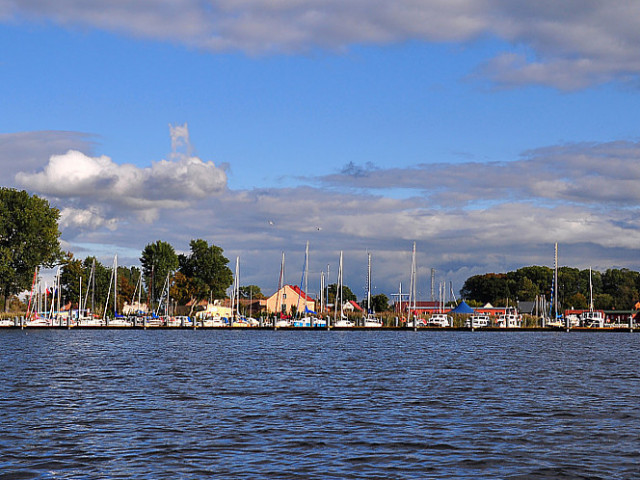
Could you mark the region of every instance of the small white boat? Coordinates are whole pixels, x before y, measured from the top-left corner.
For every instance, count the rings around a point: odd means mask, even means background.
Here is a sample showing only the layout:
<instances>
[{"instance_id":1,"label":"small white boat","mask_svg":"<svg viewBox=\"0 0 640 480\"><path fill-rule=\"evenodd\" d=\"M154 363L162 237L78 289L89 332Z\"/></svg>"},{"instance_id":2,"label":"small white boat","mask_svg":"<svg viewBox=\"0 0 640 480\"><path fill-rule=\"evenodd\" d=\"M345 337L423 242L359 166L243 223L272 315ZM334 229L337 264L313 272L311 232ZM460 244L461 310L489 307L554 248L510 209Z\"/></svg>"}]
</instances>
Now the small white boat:
<instances>
[{"instance_id":1,"label":"small white boat","mask_svg":"<svg viewBox=\"0 0 640 480\"><path fill-rule=\"evenodd\" d=\"M342 318L337 320L334 324L334 327L342 328L349 327L354 327L354 323L350 320L346 318Z\"/></svg>"},{"instance_id":2,"label":"small white boat","mask_svg":"<svg viewBox=\"0 0 640 480\"><path fill-rule=\"evenodd\" d=\"M125 317L123 317L117 316L119 317L112 318L108 318L107 321L107 325L110 327L128 327L132 326L132 325L129 319Z\"/></svg>"},{"instance_id":3,"label":"small white boat","mask_svg":"<svg viewBox=\"0 0 640 480\"><path fill-rule=\"evenodd\" d=\"M521 316L517 314L513 313L507 313L497 317L497 326L501 328L521 328Z\"/></svg>"},{"instance_id":4,"label":"small white boat","mask_svg":"<svg viewBox=\"0 0 640 480\"><path fill-rule=\"evenodd\" d=\"M379 328L383 326L383 322L382 319L376 317L372 314L368 314L364 319L364 327L371 328Z\"/></svg>"},{"instance_id":5,"label":"small white boat","mask_svg":"<svg viewBox=\"0 0 640 480\"><path fill-rule=\"evenodd\" d=\"M489 315L481 314L474 314L469 317L465 322L465 326L471 328L481 328L490 326L491 321Z\"/></svg>"},{"instance_id":6,"label":"small white boat","mask_svg":"<svg viewBox=\"0 0 640 480\"><path fill-rule=\"evenodd\" d=\"M593 310L582 312L581 319L582 325L588 328L604 328L605 322L604 313L601 311Z\"/></svg>"},{"instance_id":7,"label":"small white boat","mask_svg":"<svg viewBox=\"0 0 640 480\"><path fill-rule=\"evenodd\" d=\"M226 324L222 318L218 315L215 315L217 316L204 318L202 322L203 327L224 327L227 325Z\"/></svg>"},{"instance_id":8,"label":"small white boat","mask_svg":"<svg viewBox=\"0 0 640 480\"><path fill-rule=\"evenodd\" d=\"M327 322L326 320L322 318L318 318L314 317L313 320L313 327L322 328L326 328L327 324Z\"/></svg>"},{"instance_id":9,"label":"small white boat","mask_svg":"<svg viewBox=\"0 0 640 480\"><path fill-rule=\"evenodd\" d=\"M295 327L311 327L313 323L314 318L309 316L308 316L300 318L294 320L293 325Z\"/></svg>"},{"instance_id":10,"label":"small white boat","mask_svg":"<svg viewBox=\"0 0 640 480\"><path fill-rule=\"evenodd\" d=\"M427 326L444 327L448 327L453 326L453 317L449 316L444 313L433 313L427 321Z\"/></svg>"},{"instance_id":11,"label":"small white boat","mask_svg":"<svg viewBox=\"0 0 640 480\"><path fill-rule=\"evenodd\" d=\"M31 318L25 322L25 326L30 327L50 327L54 324L53 323L52 319L39 316L31 317Z\"/></svg>"},{"instance_id":12,"label":"small white boat","mask_svg":"<svg viewBox=\"0 0 640 480\"><path fill-rule=\"evenodd\" d=\"M289 319L283 318L276 320L274 326L278 328L285 327L283 328L290 327L291 327L291 323Z\"/></svg>"},{"instance_id":13,"label":"small white boat","mask_svg":"<svg viewBox=\"0 0 640 480\"><path fill-rule=\"evenodd\" d=\"M7 318L3 318L5 319L0 319L0 327L11 327L15 326L15 322L13 319Z\"/></svg>"}]
</instances>

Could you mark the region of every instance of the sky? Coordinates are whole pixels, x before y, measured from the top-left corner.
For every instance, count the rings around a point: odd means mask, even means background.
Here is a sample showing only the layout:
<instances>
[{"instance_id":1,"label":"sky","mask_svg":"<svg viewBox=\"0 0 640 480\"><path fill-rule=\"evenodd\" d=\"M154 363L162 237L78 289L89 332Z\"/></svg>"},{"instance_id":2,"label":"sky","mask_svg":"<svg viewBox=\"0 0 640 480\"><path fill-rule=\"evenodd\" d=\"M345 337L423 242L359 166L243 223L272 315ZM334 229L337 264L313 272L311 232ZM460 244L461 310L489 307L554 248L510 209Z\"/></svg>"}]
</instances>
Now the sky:
<instances>
[{"instance_id":1,"label":"sky","mask_svg":"<svg viewBox=\"0 0 640 480\"><path fill-rule=\"evenodd\" d=\"M430 299L432 268L437 282L448 282L458 291L468 276L538 265L553 266L554 242L559 242L559 265L593 269L624 268L640 270L640 3L595 1L441 0L142 0L135 2L120 0L0 0L0 173L3 186L23 189L48 199L60 211L61 245L80 259L94 254L107 266L117 253L120 265L137 265L144 245L160 240L171 243L178 253L188 253L190 239L202 238L223 248L232 268L240 256L240 284L258 284L267 296L276 290L283 251L287 283L299 284L303 271L305 243L309 242L309 292L318 293L321 271L335 284L340 251L344 252L344 281L360 299L366 295L367 251L372 255L372 293L392 294L409 287L412 244L416 241L419 299Z\"/></svg>"}]
</instances>

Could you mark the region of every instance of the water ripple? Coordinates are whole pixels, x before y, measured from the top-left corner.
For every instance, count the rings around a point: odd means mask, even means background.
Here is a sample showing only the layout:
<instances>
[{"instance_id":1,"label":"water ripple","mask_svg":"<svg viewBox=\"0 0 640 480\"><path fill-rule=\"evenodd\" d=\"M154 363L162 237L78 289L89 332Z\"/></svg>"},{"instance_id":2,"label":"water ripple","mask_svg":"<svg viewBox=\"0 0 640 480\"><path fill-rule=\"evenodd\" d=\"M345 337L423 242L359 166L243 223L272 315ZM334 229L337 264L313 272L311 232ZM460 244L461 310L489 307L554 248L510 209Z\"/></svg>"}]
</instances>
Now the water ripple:
<instances>
[{"instance_id":1,"label":"water ripple","mask_svg":"<svg viewBox=\"0 0 640 480\"><path fill-rule=\"evenodd\" d=\"M0 358L0 425L0 479L157 478L319 479L528 478L639 478L640 415L636 402L640 376L635 365L640 337L633 334L599 335L517 332L502 333L472 332L118 331L47 330L28 332L9 330L0 332L3 348Z\"/></svg>"}]
</instances>

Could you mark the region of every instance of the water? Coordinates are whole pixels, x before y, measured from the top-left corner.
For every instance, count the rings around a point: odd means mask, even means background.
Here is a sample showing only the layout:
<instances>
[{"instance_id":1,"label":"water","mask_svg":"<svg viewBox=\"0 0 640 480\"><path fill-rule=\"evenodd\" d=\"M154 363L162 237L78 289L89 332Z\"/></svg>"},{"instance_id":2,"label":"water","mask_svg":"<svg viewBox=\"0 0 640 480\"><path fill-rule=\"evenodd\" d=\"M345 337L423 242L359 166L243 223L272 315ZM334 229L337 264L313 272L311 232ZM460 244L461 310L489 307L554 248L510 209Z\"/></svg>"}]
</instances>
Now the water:
<instances>
[{"instance_id":1,"label":"water","mask_svg":"<svg viewBox=\"0 0 640 480\"><path fill-rule=\"evenodd\" d=\"M590 478L623 479L640 478L640 415L638 401L640 335L628 333L436 332L154 331L10 330L0 331L0 479L108 478L347 479L503 478L507 479Z\"/></svg>"}]
</instances>

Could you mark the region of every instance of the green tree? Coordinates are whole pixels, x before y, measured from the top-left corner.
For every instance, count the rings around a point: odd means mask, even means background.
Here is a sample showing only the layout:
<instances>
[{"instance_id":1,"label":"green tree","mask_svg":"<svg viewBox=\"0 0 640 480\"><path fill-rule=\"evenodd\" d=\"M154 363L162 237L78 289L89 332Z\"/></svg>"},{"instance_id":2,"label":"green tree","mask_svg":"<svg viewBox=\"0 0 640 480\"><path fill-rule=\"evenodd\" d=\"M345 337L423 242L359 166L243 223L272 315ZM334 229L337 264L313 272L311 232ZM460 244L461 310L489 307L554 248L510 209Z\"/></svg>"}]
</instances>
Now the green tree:
<instances>
[{"instance_id":1,"label":"green tree","mask_svg":"<svg viewBox=\"0 0 640 480\"><path fill-rule=\"evenodd\" d=\"M522 277L518 283L517 299L521 301L533 301L539 293L538 287L534 284L532 280L527 277Z\"/></svg>"},{"instance_id":2,"label":"green tree","mask_svg":"<svg viewBox=\"0 0 640 480\"><path fill-rule=\"evenodd\" d=\"M85 258L83 263L84 269L84 277L86 280L87 290L83 287L83 296L87 301L86 306L95 313L102 312L105 305L110 284L111 274L111 270L106 267L93 256ZM95 264L94 278L91 280L91 270ZM85 285L85 281L83 278L83 285Z\"/></svg>"},{"instance_id":3,"label":"green tree","mask_svg":"<svg viewBox=\"0 0 640 480\"><path fill-rule=\"evenodd\" d=\"M582 293L578 292L571 296L566 299L566 307L574 309L588 309L588 301L586 297Z\"/></svg>"},{"instance_id":4,"label":"green tree","mask_svg":"<svg viewBox=\"0 0 640 480\"><path fill-rule=\"evenodd\" d=\"M266 298L259 287L255 285L250 285L248 286L240 286L239 291L241 298L246 299L264 299Z\"/></svg>"},{"instance_id":5,"label":"green tree","mask_svg":"<svg viewBox=\"0 0 640 480\"><path fill-rule=\"evenodd\" d=\"M70 302L77 306L79 298L81 285L82 284L83 298L87 288L88 274L85 274L84 266L81 260L74 258L72 252L67 252L61 264L60 281L61 298L63 303Z\"/></svg>"},{"instance_id":6,"label":"green tree","mask_svg":"<svg viewBox=\"0 0 640 480\"><path fill-rule=\"evenodd\" d=\"M147 286L150 290L151 303L157 301L162 292L167 276L177 270L179 264L177 256L173 247L169 243L158 240L154 243L146 245L142 252L140 259Z\"/></svg>"},{"instance_id":7,"label":"green tree","mask_svg":"<svg viewBox=\"0 0 640 480\"><path fill-rule=\"evenodd\" d=\"M377 294L372 296L371 300L372 306L375 312L383 312L389 310L389 298L384 294Z\"/></svg>"},{"instance_id":8,"label":"green tree","mask_svg":"<svg viewBox=\"0 0 640 480\"><path fill-rule=\"evenodd\" d=\"M348 286L343 285L342 290L343 302L353 301L357 301L357 297L351 290ZM333 284L329 285L328 290L328 303L334 303L335 301L337 288L337 284Z\"/></svg>"},{"instance_id":9,"label":"green tree","mask_svg":"<svg viewBox=\"0 0 640 480\"><path fill-rule=\"evenodd\" d=\"M229 261L223 254L223 249L215 245L209 245L205 240L197 239L190 242L191 253L188 256L180 255L180 271L187 277L192 278L199 298L207 298L211 295L215 298L226 298L226 291L233 282L233 275L228 266Z\"/></svg>"},{"instance_id":10,"label":"green tree","mask_svg":"<svg viewBox=\"0 0 640 480\"><path fill-rule=\"evenodd\" d=\"M48 201L26 192L2 187L0 191L0 294L4 298L5 310L8 306L7 298L30 288L35 268L39 266L52 267L62 258L59 242L60 231L58 227L59 211L49 205Z\"/></svg>"},{"instance_id":11,"label":"green tree","mask_svg":"<svg viewBox=\"0 0 640 480\"><path fill-rule=\"evenodd\" d=\"M175 299L180 305L184 305L197 299L197 288L192 278L187 277L181 272L179 271L175 273L170 291L171 298Z\"/></svg>"},{"instance_id":12,"label":"green tree","mask_svg":"<svg viewBox=\"0 0 640 480\"><path fill-rule=\"evenodd\" d=\"M463 298L479 301L483 304L489 303L495 303L508 297L509 295L509 288L506 274L500 274L490 273L488 274L472 276L466 280L460 292Z\"/></svg>"}]
</instances>

